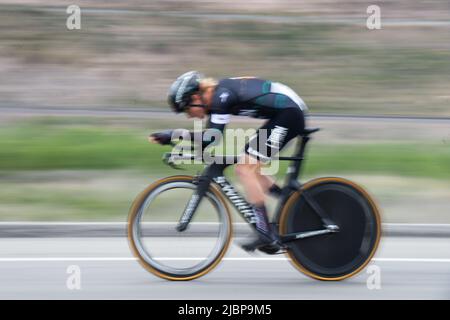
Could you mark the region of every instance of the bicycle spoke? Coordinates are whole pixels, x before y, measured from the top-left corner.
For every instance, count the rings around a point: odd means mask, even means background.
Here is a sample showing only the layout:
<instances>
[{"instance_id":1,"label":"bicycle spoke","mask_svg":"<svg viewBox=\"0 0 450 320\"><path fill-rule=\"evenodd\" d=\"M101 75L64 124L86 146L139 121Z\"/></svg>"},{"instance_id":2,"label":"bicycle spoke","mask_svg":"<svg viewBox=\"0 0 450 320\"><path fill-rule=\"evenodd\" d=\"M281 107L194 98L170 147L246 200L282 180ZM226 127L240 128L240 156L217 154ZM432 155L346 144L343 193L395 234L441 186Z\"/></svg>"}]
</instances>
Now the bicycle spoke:
<instances>
[{"instance_id":1,"label":"bicycle spoke","mask_svg":"<svg viewBox=\"0 0 450 320\"><path fill-rule=\"evenodd\" d=\"M227 209L217 195L211 191L206 192L204 200L200 203L186 229L180 230L178 228L180 217L189 201L196 190L196 186L185 178L166 183L162 183L151 189L149 193L140 199L138 204L133 207L130 215L129 238L135 252L141 263L151 271L159 276L173 280L190 278L199 276L214 267L223 255L229 243L231 230L231 225Z\"/></svg>"}]
</instances>

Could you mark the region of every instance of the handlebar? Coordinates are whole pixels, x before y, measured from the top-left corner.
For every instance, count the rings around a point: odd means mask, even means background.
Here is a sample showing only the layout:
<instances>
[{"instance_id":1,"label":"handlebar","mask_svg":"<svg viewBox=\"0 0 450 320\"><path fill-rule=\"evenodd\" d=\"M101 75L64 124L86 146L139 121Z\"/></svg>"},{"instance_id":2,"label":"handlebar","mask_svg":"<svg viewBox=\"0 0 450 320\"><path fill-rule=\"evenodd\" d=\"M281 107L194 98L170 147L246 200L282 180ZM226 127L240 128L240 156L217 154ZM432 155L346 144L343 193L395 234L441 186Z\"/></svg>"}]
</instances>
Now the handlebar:
<instances>
[{"instance_id":1,"label":"handlebar","mask_svg":"<svg viewBox=\"0 0 450 320\"><path fill-rule=\"evenodd\" d=\"M168 152L164 154L162 159L165 164L175 169L182 169L175 164L175 160L189 160L193 161L197 160L201 163L206 164L206 165L211 164L204 161L204 159L201 155L189 154L179 154ZM238 155L218 155L216 156L212 156L212 159L221 159L215 163L231 165L239 162L240 156Z\"/></svg>"},{"instance_id":2,"label":"handlebar","mask_svg":"<svg viewBox=\"0 0 450 320\"><path fill-rule=\"evenodd\" d=\"M165 164L175 169L179 170L183 170L183 168L178 167L175 163L174 161L177 160L195 160L197 157L194 155L190 154L182 155L178 154L174 154L170 152L168 152L163 154L163 158L162 159Z\"/></svg>"}]
</instances>

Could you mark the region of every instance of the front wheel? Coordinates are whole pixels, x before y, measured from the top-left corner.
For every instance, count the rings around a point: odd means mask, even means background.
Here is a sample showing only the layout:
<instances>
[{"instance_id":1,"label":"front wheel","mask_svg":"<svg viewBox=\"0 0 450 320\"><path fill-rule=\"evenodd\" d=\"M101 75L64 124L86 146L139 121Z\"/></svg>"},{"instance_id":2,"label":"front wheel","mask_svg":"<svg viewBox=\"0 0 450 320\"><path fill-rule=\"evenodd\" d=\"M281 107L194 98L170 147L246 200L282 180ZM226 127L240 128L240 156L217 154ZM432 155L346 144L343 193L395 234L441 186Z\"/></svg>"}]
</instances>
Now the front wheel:
<instances>
[{"instance_id":1,"label":"front wheel","mask_svg":"<svg viewBox=\"0 0 450 320\"><path fill-rule=\"evenodd\" d=\"M170 280L191 280L207 274L221 261L230 243L232 227L229 210L221 194L213 184L209 189L199 205L187 229L179 232L176 228L187 204L197 188L192 176L173 176L158 181L148 187L137 197L130 210L128 225L128 237L131 249L141 264L150 272L162 278Z\"/></svg>"},{"instance_id":2,"label":"front wheel","mask_svg":"<svg viewBox=\"0 0 450 320\"><path fill-rule=\"evenodd\" d=\"M288 243L287 253L294 266L308 276L321 280L342 280L354 275L363 269L369 262L373 256L378 246L381 234L381 223L378 208L367 192L353 182L340 178L319 178L304 184L300 190L291 195L283 209L280 218L280 234L283 235L308 231L324 229L323 224L319 216L305 198L303 193L308 193L308 199L315 202L339 227L338 232L301 239Z\"/></svg>"}]
</instances>

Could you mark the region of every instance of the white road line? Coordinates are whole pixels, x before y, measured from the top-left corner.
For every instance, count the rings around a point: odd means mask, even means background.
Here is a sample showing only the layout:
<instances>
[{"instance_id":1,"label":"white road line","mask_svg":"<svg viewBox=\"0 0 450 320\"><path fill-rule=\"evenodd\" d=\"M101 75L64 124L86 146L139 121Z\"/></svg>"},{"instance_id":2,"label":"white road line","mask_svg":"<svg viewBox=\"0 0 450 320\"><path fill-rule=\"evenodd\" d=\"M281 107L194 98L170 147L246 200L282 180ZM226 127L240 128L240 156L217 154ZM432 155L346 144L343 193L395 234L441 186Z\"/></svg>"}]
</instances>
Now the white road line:
<instances>
[{"instance_id":1,"label":"white road line","mask_svg":"<svg viewBox=\"0 0 450 320\"><path fill-rule=\"evenodd\" d=\"M7 222L0 222L0 226L43 226L125 226L129 223L125 222L28 222L12 221ZM144 222L141 224L148 225L160 225L175 224L175 222ZM218 222L193 222L193 224L204 225L218 225ZM238 223L233 223L233 225L248 225L244 222L240 222Z\"/></svg>"},{"instance_id":2,"label":"white road line","mask_svg":"<svg viewBox=\"0 0 450 320\"><path fill-rule=\"evenodd\" d=\"M9 221L7 222L0 222L0 225L11 226L11 225L38 226L48 226L46 225L55 226L65 226L80 225L84 226L89 225L121 225L125 226L127 224L124 222L36 222L30 221L32 222L24 221L25 222L19 221Z\"/></svg>"},{"instance_id":3,"label":"white road line","mask_svg":"<svg viewBox=\"0 0 450 320\"><path fill-rule=\"evenodd\" d=\"M122 261L134 261L138 259L131 257L48 257L44 258L34 257L18 258L12 257L10 258L0 258L0 262L37 262L82 261ZM450 263L450 259L428 258L375 258L371 261L378 262L422 262L445 263ZM227 261L287 261L291 259L283 257L281 258L267 257L229 257L222 260ZM169 257L160 257L155 260L176 261L187 261L204 260L204 258L196 257L173 258Z\"/></svg>"},{"instance_id":4,"label":"white road line","mask_svg":"<svg viewBox=\"0 0 450 320\"><path fill-rule=\"evenodd\" d=\"M13 257L9 258L0 258L0 262L56 262L63 261L61 262L68 261L132 261L137 260L136 258L126 257L55 257L41 258L37 257L35 258L31 257L23 258L16 258Z\"/></svg>"},{"instance_id":5,"label":"white road line","mask_svg":"<svg viewBox=\"0 0 450 320\"><path fill-rule=\"evenodd\" d=\"M450 224L446 224L430 223L383 223L383 226L390 227L402 226L413 227L450 227Z\"/></svg>"},{"instance_id":6,"label":"white road line","mask_svg":"<svg viewBox=\"0 0 450 320\"><path fill-rule=\"evenodd\" d=\"M375 258L371 260L373 261L388 262L437 262L450 263L450 259L429 258Z\"/></svg>"}]
</instances>

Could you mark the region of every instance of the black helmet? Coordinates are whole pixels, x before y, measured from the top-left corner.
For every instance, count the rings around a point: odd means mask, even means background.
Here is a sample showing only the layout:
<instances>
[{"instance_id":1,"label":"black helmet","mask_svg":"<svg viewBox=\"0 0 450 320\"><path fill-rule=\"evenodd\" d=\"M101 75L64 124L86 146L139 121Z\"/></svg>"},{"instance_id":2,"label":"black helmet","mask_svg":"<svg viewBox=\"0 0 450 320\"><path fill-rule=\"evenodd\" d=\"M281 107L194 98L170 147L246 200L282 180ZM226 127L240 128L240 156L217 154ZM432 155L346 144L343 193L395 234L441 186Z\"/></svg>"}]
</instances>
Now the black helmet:
<instances>
[{"instance_id":1,"label":"black helmet","mask_svg":"<svg viewBox=\"0 0 450 320\"><path fill-rule=\"evenodd\" d=\"M203 76L199 72L195 71L190 71L183 74L176 79L169 89L168 96L168 103L176 113L180 113L189 105L191 101L191 97L194 93L199 91L200 86L200 81Z\"/></svg>"}]
</instances>

